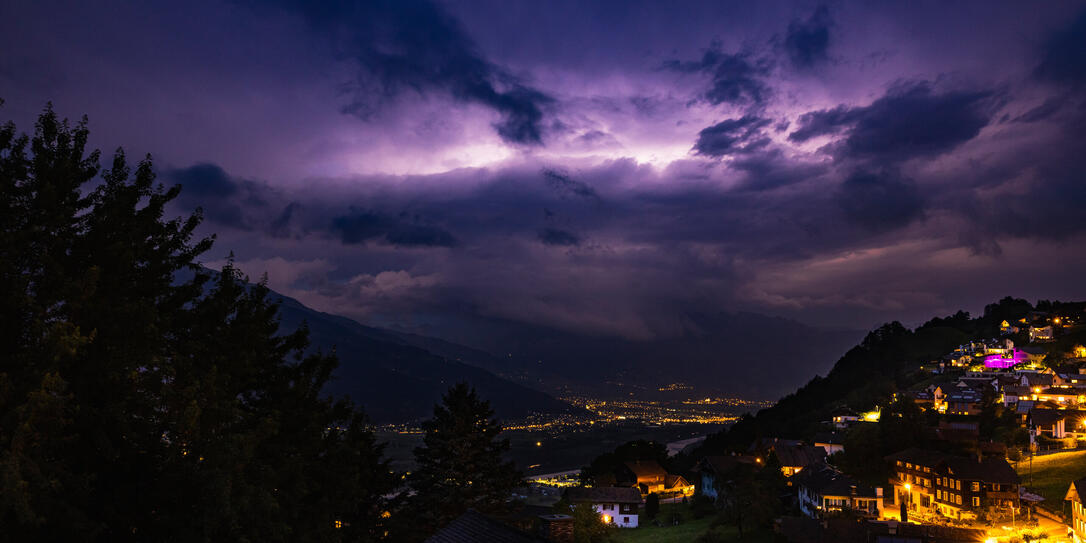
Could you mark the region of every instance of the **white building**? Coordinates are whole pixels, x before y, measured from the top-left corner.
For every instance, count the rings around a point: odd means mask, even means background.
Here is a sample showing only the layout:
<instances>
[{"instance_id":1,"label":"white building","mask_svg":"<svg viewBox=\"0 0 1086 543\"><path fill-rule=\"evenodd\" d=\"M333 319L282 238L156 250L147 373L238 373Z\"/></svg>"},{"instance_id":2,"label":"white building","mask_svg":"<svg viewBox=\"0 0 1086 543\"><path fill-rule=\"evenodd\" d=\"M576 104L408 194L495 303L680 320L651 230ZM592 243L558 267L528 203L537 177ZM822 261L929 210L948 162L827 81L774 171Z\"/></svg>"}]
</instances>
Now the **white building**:
<instances>
[{"instance_id":1,"label":"white building","mask_svg":"<svg viewBox=\"0 0 1086 543\"><path fill-rule=\"evenodd\" d=\"M818 469L805 470L795 476L793 483L797 490L797 495L800 509L808 517L819 518L827 514L844 511L851 511L870 518L881 518L883 514L883 503L882 488L864 485L828 466Z\"/></svg>"},{"instance_id":2,"label":"white building","mask_svg":"<svg viewBox=\"0 0 1086 543\"><path fill-rule=\"evenodd\" d=\"M638 524L641 495L637 488L629 487L578 487L568 489L565 494L568 501L573 504L589 503L599 513L604 523L624 528L636 528Z\"/></svg>"}]
</instances>

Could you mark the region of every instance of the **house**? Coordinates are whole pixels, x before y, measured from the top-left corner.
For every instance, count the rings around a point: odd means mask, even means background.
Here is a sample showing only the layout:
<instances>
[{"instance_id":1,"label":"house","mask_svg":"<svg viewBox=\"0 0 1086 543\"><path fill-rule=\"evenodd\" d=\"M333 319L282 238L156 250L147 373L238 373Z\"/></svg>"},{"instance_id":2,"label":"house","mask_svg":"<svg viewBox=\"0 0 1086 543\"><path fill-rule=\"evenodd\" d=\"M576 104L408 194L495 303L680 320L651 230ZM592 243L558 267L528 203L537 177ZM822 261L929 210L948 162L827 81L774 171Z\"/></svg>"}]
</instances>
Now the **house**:
<instances>
[{"instance_id":1,"label":"house","mask_svg":"<svg viewBox=\"0 0 1086 543\"><path fill-rule=\"evenodd\" d=\"M642 502L641 495L637 488L629 487L574 487L566 490L564 497L572 504L588 503L600 514L603 523L625 528L637 528L639 507Z\"/></svg>"},{"instance_id":2,"label":"house","mask_svg":"<svg viewBox=\"0 0 1086 543\"><path fill-rule=\"evenodd\" d=\"M653 460L641 460L624 462L624 473L619 474L618 480L625 482L630 481L638 488L642 495L646 495L650 493L665 494L676 494L687 496L694 494L694 485L690 484L685 478L680 475L672 474L667 471L657 462Z\"/></svg>"},{"instance_id":3,"label":"house","mask_svg":"<svg viewBox=\"0 0 1086 543\"><path fill-rule=\"evenodd\" d=\"M843 436L834 432L820 432L814 436L813 442L814 446L823 448L827 456L835 453L844 451Z\"/></svg>"},{"instance_id":4,"label":"house","mask_svg":"<svg viewBox=\"0 0 1086 543\"><path fill-rule=\"evenodd\" d=\"M776 444L771 448L781 466L782 472L787 478L810 466L819 466L824 464L827 453L826 449L818 446L804 445L787 445Z\"/></svg>"},{"instance_id":5,"label":"house","mask_svg":"<svg viewBox=\"0 0 1086 543\"><path fill-rule=\"evenodd\" d=\"M833 423L836 429L847 429L852 425L861 421L862 421L862 416L847 408L839 408L833 412Z\"/></svg>"},{"instance_id":6,"label":"house","mask_svg":"<svg viewBox=\"0 0 1086 543\"><path fill-rule=\"evenodd\" d=\"M1019 328L1013 325L1006 320L1003 320L1000 325L1001 334L1006 335L1011 335L1015 334L1019 332Z\"/></svg>"},{"instance_id":7,"label":"house","mask_svg":"<svg viewBox=\"0 0 1086 543\"><path fill-rule=\"evenodd\" d=\"M955 443L973 444L978 442L979 436L979 424L974 421L941 421L935 431L936 438L940 440Z\"/></svg>"},{"instance_id":8,"label":"house","mask_svg":"<svg viewBox=\"0 0 1086 543\"><path fill-rule=\"evenodd\" d=\"M1027 425L1030 430L1031 442L1036 442L1036 438L1042 436L1052 439L1086 439L1086 412L1067 409L1059 409L1035 407L1029 413L1027 419Z\"/></svg>"},{"instance_id":9,"label":"house","mask_svg":"<svg viewBox=\"0 0 1086 543\"><path fill-rule=\"evenodd\" d=\"M755 456L737 455L730 456L718 455L710 455L701 459L695 467L695 472L699 474L698 493L713 499L717 499L724 484L736 469L741 465L752 466L757 466L762 463Z\"/></svg>"},{"instance_id":10,"label":"house","mask_svg":"<svg viewBox=\"0 0 1086 543\"><path fill-rule=\"evenodd\" d=\"M800 509L808 517L819 518L828 513L851 511L868 518L880 518L883 512L882 487L873 488L858 482L827 465L805 470L794 477L793 484L797 491L797 497Z\"/></svg>"},{"instance_id":11,"label":"house","mask_svg":"<svg viewBox=\"0 0 1086 543\"><path fill-rule=\"evenodd\" d=\"M1028 358L1029 361L1034 364L1039 364L1046 358L1047 352L1045 349L1035 346L1025 346L1020 349Z\"/></svg>"},{"instance_id":12,"label":"house","mask_svg":"<svg viewBox=\"0 0 1086 543\"><path fill-rule=\"evenodd\" d=\"M948 414L963 415L977 415L982 412L983 393L975 389L967 388L963 388L946 395L943 399L944 408L942 411Z\"/></svg>"},{"instance_id":13,"label":"house","mask_svg":"<svg viewBox=\"0 0 1086 543\"><path fill-rule=\"evenodd\" d=\"M1031 342L1044 341L1049 341L1054 339L1053 330L1052 326L1048 325L1049 326L1030 326L1029 331L1029 338Z\"/></svg>"},{"instance_id":14,"label":"house","mask_svg":"<svg viewBox=\"0 0 1086 543\"><path fill-rule=\"evenodd\" d=\"M1086 477L1072 482L1066 495L1065 500L1072 502L1072 522L1070 528L1074 543L1081 543L1086 542L1086 509L1083 508L1086 503Z\"/></svg>"},{"instance_id":15,"label":"house","mask_svg":"<svg viewBox=\"0 0 1086 543\"><path fill-rule=\"evenodd\" d=\"M1019 508L1019 476L1003 457L988 457L983 459L959 457L915 447L886 457L892 464L896 475L889 480L893 491L885 498L896 504L899 510L905 509L910 518L950 517L954 519L975 518L982 513L992 516L1009 516Z\"/></svg>"}]
</instances>

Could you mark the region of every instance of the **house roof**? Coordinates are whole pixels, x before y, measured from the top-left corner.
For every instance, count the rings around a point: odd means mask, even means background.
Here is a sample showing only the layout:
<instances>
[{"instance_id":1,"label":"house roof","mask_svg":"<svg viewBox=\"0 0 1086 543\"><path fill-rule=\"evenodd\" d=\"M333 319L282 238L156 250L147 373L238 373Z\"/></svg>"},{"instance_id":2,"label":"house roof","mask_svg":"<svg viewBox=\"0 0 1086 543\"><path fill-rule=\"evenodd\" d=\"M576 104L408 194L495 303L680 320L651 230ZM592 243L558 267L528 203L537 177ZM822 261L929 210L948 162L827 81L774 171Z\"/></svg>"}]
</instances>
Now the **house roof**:
<instances>
[{"instance_id":1,"label":"house roof","mask_svg":"<svg viewBox=\"0 0 1086 543\"><path fill-rule=\"evenodd\" d=\"M787 467L805 467L824 462L826 456L826 452L824 448L815 446L805 445L782 446L778 444L773 446L773 451L781 465Z\"/></svg>"},{"instance_id":2,"label":"house roof","mask_svg":"<svg viewBox=\"0 0 1086 543\"><path fill-rule=\"evenodd\" d=\"M972 457L958 457L939 452L916 448L911 448L889 456L886 460L909 462L923 466L934 467L940 465L944 465L951 470L956 477L964 479L1004 484L1020 484L1020 479L1015 471L1004 458L988 457L980 461Z\"/></svg>"},{"instance_id":3,"label":"house roof","mask_svg":"<svg viewBox=\"0 0 1086 543\"><path fill-rule=\"evenodd\" d=\"M1039 386L1051 386L1053 382L1053 375L1041 373L1021 373L1022 377L1027 381L1028 385L1032 387Z\"/></svg>"},{"instance_id":4,"label":"house roof","mask_svg":"<svg viewBox=\"0 0 1086 543\"><path fill-rule=\"evenodd\" d=\"M878 497L875 488L865 485L830 467L826 466L818 469L804 470L795 476L795 485L804 487L816 494L823 496L850 496L855 492L856 496L861 497L874 498Z\"/></svg>"},{"instance_id":5,"label":"house roof","mask_svg":"<svg viewBox=\"0 0 1086 543\"><path fill-rule=\"evenodd\" d=\"M426 543L471 543L481 541L485 541L497 543L537 543L544 540L501 523L473 510L468 510L436 533L426 540Z\"/></svg>"},{"instance_id":6,"label":"house roof","mask_svg":"<svg viewBox=\"0 0 1086 543\"><path fill-rule=\"evenodd\" d=\"M629 461L625 462L625 466L639 479L646 478L665 478L669 473L657 462L653 460L639 460L637 461Z\"/></svg>"},{"instance_id":7,"label":"house roof","mask_svg":"<svg viewBox=\"0 0 1086 543\"><path fill-rule=\"evenodd\" d=\"M1019 484L1021 480L1018 475L1004 458L988 457L979 462L975 458L949 457L945 460L947 466L955 476L962 479L1004 484Z\"/></svg>"},{"instance_id":8,"label":"house roof","mask_svg":"<svg viewBox=\"0 0 1086 543\"><path fill-rule=\"evenodd\" d=\"M625 503L640 504L642 500L640 492L637 488L629 487L574 487L566 490L565 495L570 502L611 503Z\"/></svg>"},{"instance_id":9,"label":"house roof","mask_svg":"<svg viewBox=\"0 0 1086 543\"><path fill-rule=\"evenodd\" d=\"M1054 424L1063 419L1066 419L1078 413L1077 411L1071 411L1055 409L1034 408L1029 413L1029 419L1036 425L1046 426Z\"/></svg>"},{"instance_id":10,"label":"house roof","mask_svg":"<svg viewBox=\"0 0 1086 543\"><path fill-rule=\"evenodd\" d=\"M946 458L946 454L940 452L917 448L913 447L887 456L885 460L892 461L900 461L925 466L931 467L936 465Z\"/></svg>"},{"instance_id":11,"label":"house roof","mask_svg":"<svg viewBox=\"0 0 1086 543\"><path fill-rule=\"evenodd\" d=\"M1082 478L1073 481L1070 486L1067 494L1065 500L1077 501L1080 503L1086 503L1086 478Z\"/></svg>"},{"instance_id":12,"label":"house roof","mask_svg":"<svg viewBox=\"0 0 1086 543\"><path fill-rule=\"evenodd\" d=\"M672 489L678 487L682 487L689 486L689 482L685 478L680 475L668 474L665 478L665 489Z\"/></svg>"}]
</instances>

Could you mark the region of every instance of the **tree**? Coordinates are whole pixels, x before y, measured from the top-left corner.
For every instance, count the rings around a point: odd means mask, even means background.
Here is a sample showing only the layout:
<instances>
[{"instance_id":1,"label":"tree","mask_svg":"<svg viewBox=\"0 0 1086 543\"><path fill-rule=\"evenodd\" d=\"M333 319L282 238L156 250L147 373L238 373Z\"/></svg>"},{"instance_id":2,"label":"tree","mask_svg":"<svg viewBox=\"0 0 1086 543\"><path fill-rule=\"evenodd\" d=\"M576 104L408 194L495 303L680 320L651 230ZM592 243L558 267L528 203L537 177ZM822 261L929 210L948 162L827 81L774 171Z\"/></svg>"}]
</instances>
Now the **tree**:
<instances>
[{"instance_id":1,"label":"tree","mask_svg":"<svg viewBox=\"0 0 1086 543\"><path fill-rule=\"evenodd\" d=\"M647 495L645 502L644 516L650 520L655 518L659 512L660 508L659 496L654 492Z\"/></svg>"},{"instance_id":2,"label":"tree","mask_svg":"<svg viewBox=\"0 0 1086 543\"><path fill-rule=\"evenodd\" d=\"M599 512L598 513L590 503L579 503L572 506L569 513L573 518L575 543L604 543L611 540L611 528L604 523Z\"/></svg>"},{"instance_id":3,"label":"tree","mask_svg":"<svg viewBox=\"0 0 1086 543\"><path fill-rule=\"evenodd\" d=\"M230 265L219 275L200 268L195 259L210 248L214 238L194 238L201 214L166 220L166 208L182 189L156 184L150 156L131 168L122 150L115 151L109 169L100 168L98 151L87 152L87 119L74 126L56 116L50 105L39 117L33 137L18 134L10 122L0 129L0 524L11 539L140 540L371 540L383 534L381 518L393 480L363 416L350 404L320 395L337 361L333 355L305 354L308 344L305 329L280 336L276 308L263 284L252 286Z\"/></svg>"},{"instance_id":4,"label":"tree","mask_svg":"<svg viewBox=\"0 0 1086 543\"><path fill-rule=\"evenodd\" d=\"M774 454L770 454L762 467L745 464L738 465L731 473L730 479L723 485L718 500L723 507L711 526L735 525L741 538L745 530L755 529L766 526L782 512L781 496L786 491L786 483L779 462Z\"/></svg>"},{"instance_id":5,"label":"tree","mask_svg":"<svg viewBox=\"0 0 1086 543\"><path fill-rule=\"evenodd\" d=\"M510 448L508 440L499 439L502 428L488 402L480 399L473 388L464 383L457 383L444 395L441 404L435 405L433 418L423 423L424 435L423 446L415 449L415 458L418 466L409 483L416 494L410 505L411 514L416 516L411 522L417 536L434 532L470 508L484 513L501 514L509 510L511 493L521 482L521 476L512 463L503 457Z\"/></svg>"}]
</instances>

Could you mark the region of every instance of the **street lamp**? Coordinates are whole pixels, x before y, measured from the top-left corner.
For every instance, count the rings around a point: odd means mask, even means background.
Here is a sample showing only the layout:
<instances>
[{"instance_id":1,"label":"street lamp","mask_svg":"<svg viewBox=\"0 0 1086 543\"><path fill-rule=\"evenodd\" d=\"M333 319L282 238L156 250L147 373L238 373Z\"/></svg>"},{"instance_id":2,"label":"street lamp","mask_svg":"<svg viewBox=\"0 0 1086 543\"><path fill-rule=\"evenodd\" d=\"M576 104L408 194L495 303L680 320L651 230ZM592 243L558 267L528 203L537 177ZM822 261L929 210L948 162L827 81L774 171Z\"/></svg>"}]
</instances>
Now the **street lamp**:
<instances>
[{"instance_id":1,"label":"street lamp","mask_svg":"<svg viewBox=\"0 0 1086 543\"><path fill-rule=\"evenodd\" d=\"M900 518L901 522L906 523L908 522L908 514L909 504L911 501L911 485L905 482L904 486L905 494L902 498L900 506Z\"/></svg>"}]
</instances>

